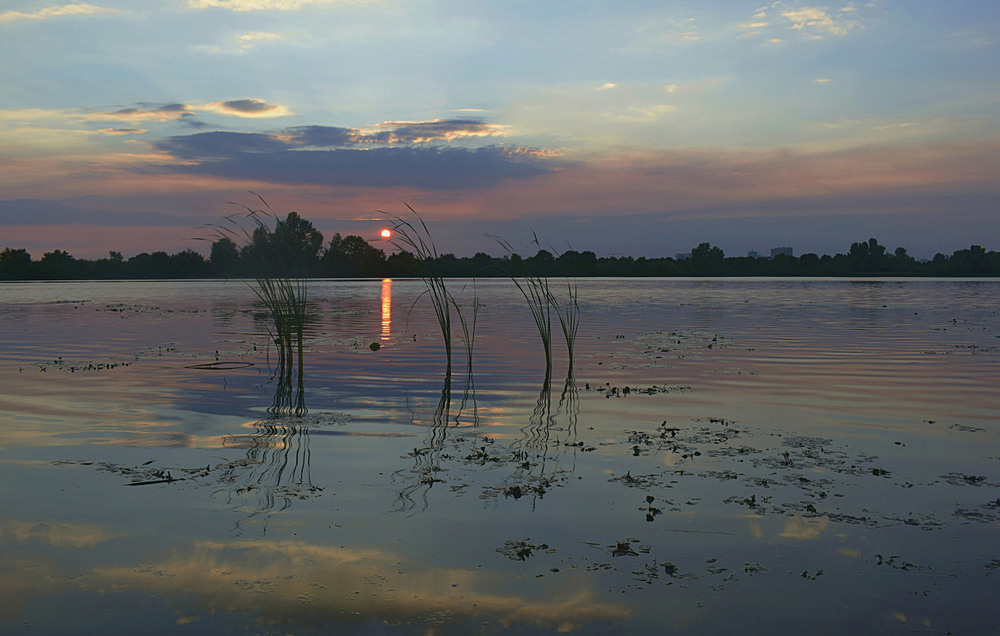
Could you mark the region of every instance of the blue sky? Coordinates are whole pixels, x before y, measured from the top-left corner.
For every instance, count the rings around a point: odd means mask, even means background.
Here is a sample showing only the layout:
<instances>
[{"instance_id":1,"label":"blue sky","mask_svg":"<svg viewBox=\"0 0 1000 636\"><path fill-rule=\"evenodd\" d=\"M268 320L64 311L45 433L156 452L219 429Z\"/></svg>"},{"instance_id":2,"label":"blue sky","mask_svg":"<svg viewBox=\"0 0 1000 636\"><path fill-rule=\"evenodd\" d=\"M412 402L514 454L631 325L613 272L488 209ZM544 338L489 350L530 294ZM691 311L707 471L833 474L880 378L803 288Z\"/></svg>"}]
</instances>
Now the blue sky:
<instances>
[{"instance_id":1,"label":"blue sky","mask_svg":"<svg viewBox=\"0 0 1000 636\"><path fill-rule=\"evenodd\" d=\"M357 233L375 242L380 210L401 213L407 201L429 222L440 249L457 253L500 252L485 233L499 234L527 252L532 232L554 249L592 250L601 255L671 256L707 240L734 256L790 244L797 252L837 253L870 236L924 257L977 244L1000 250L1000 126L1000 2L988 1L875 0L871 2L717 2L349 0L116 0L63 4L24 0L5 0L0 18L0 247L27 248L36 258L57 247L81 257L203 247L204 228L259 192L279 214L295 209L325 233Z\"/></svg>"}]
</instances>

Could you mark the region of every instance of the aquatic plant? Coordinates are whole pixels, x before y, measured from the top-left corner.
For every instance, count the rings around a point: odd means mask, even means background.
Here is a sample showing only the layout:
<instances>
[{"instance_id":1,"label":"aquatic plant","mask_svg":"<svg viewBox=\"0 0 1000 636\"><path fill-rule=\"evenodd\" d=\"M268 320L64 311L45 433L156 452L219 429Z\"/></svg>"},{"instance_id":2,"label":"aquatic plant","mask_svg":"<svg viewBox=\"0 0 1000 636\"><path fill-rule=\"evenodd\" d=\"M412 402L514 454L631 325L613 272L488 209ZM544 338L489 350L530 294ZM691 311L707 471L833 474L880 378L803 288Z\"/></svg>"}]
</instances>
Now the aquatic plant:
<instances>
[{"instance_id":1,"label":"aquatic plant","mask_svg":"<svg viewBox=\"0 0 1000 636\"><path fill-rule=\"evenodd\" d=\"M392 244L400 249L411 252L420 264L421 277L427 289L420 296L428 295L443 337L447 363L446 377L450 379L452 370L452 309L458 319L462 332L466 355L467 375L471 377L475 333L479 306L478 297L474 294L472 305L473 309L471 317L466 315L461 305L447 287L445 280L438 270L438 253L427 225L413 207L404 202L412 216L413 220L381 211L393 224L394 239Z\"/></svg>"},{"instance_id":2,"label":"aquatic plant","mask_svg":"<svg viewBox=\"0 0 1000 636\"><path fill-rule=\"evenodd\" d=\"M213 225L219 238L225 237L242 245L242 259L247 265L253 277L252 289L267 311L270 321L267 332L275 346L277 358L275 371L278 387L270 413L275 416L287 413L301 415L307 412L304 400L304 331L307 318L307 279L309 264L306 251L280 237L282 222L262 197L255 194L264 207L257 210L241 203L244 212L225 217L227 225ZM293 374L297 369L297 387L293 398Z\"/></svg>"},{"instance_id":3,"label":"aquatic plant","mask_svg":"<svg viewBox=\"0 0 1000 636\"><path fill-rule=\"evenodd\" d=\"M512 272L510 277L526 301L539 334L541 340L546 363L546 381L551 377L552 359L552 345L551 313L554 302L554 298L550 290L547 276L541 273L535 274L528 271L518 273ZM500 237L493 235L487 235L495 240L512 256L516 253L510 243ZM537 246L537 235L534 242Z\"/></svg>"},{"instance_id":4,"label":"aquatic plant","mask_svg":"<svg viewBox=\"0 0 1000 636\"><path fill-rule=\"evenodd\" d=\"M580 321L580 310L578 302L578 289L575 281L567 279L567 298L563 301L555 300L554 305L567 347L568 359L568 370L569 378L573 377L575 343Z\"/></svg>"},{"instance_id":5,"label":"aquatic plant","mask_svg":"<svg viewBox=\"0 0 1000 636\"><path fill-rule=\"evenodd\" d=\"M567 279L567 296L564 300L552 292L547 275L543 271L535 272L526 269L521 272L511 272L510 277L526 301L539 334L542 343L546 364L546 378L551 377L552 359L552 328L551 321L552 311L556 313L567 346L570 377L572 375L575 345L580 319L577 284L571 279ZM510 243L504 239L495 235L486 235L495 240L511 255L517 254ZM533 233L533 245L540 247L537 235Z\"/></svg>"}]
</instances>

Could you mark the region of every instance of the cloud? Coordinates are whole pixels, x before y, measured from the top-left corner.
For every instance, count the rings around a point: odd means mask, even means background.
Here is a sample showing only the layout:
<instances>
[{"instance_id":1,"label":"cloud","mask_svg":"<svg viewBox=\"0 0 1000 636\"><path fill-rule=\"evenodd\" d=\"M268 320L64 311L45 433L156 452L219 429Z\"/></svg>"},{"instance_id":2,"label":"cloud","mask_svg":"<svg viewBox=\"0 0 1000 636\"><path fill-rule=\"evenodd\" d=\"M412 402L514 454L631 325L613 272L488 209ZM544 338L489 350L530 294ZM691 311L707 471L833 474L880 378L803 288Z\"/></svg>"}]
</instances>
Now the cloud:
<instances>
[{"instance_id":1,"label":"cloud","mask_svg":"<svg viewBox=\"0 0 1000 636\"><path fill-rule=\"evenodd\" d=\"M664 116L677 111L677 107L669 104L654 104L642 106L629 106L629 114L621 114L616 117L619 121L639 122L651 122L656 121Z\"/></svg>"},{"instance_id":2,"label":"cloud","mask_svg":"<svg viewBox=\"0 0 1000 636\"><path fill-rule=\"evenodd\" d=\"M90 113L84 116L87 119L101 121L107 120L136 122L143 121L165 122L179 120L195 116L194 112L190 106L178 103L159 105L152 105L143 103L135 107L126 108L115 111Z\"/></svg>"},{"instance_id":3,"label":"cloud","mask_svg":"<svg viewBox=\"0 0 1000 636\"><path fill-rule=\"evenodd\" d=\"M889 130L899 128L907 128L921 125L917 122L901 122L899 123L895 123L884 125L874 126L871 130Z\"/></svg>"},{"instance_id":4,"label":"cloud","mask_svg":"<svg viewBox=\"0 0 1000 636\"><path fill-rule=\"evenodd\" d=\"M294 145L334 148L354 146L426 144L432 142L444 142L505 135L508 127L493 124L489 124L477 119L463 119L458 118L436 120L425 122L382 122L370 128L364 129L331 127L325 126L309 126L288 128L276 134Z\"/></svg>"},{"instance_id":5,"label":"cloud","mask_svg":"<svg viewBox=\"0 0 1000 636\"><path fill-rule=\"evenodd\" d=\"M765 31L773 32L779 25L767 15L769 11L776 11L779 15L790 23L785 29L798 32L810 39L821 39L828 36L844 36L851 30L861 26L861 19L857 8L849 4L835 13L824 7L790 6L781 0L777 0L769 6L757 10L749 20L735 25L736 29L743 32L740 37L757 35ZM769 43L781 43L781 38L770 37Z\"/></svg>"},{"instance_id":6,"label":"cloud","mask_svg":"<svg viewBox=\"0 0 1000 636\"><path fill-rule=\"evenodd\" d=\"M113 135L121 135L144 134L148 132L148 130L139 128L106 128L104 129L100 129L100 132Z\"/></svg>"},{"instance_id":7,"label":"cloud","mask_svg":"<svg viewBox=\"0 0 1000 636\"><path fill-rule=\"evenodd\" d=\"M18 11L7 11L0 14L0 25L21 20L44 20L63 17L117 14L122 12L118 10L100 7L82 3L75 3L67 5L52 6L29 13Z\"/></svg>"},{"instance_id":8,"label":"cloud","mask_svg":"<svg viewBox=\"0 0 1000 636\"><path fill-rule=\"evenodd\" d=\"M554 169L555 158L550 154L526 148L498 146L481 147L476 149L433 146L428 144L501 135L505 128L475 119L456 118L419 122L388 121L366 129L319 126L288 127L271 133L211 132L174 136L155 143L154 148L177 160L182 165L162 166L163 170L278 183L370 187L406 186L442 190L484 187L505 179L523 179L545 174Z\"/></svg>"},{"instance_id":9,"label":"cloud","mask_svg":"<svg viewBox=\"0 0 1000 636\"><path fill-rule=\"evenodd\" d=\"M285 129L280 134L289 144L309 147L330 148L344 147L356 144L359 135L357 129L325 126L313 125Z\"/></svg>"},{"instance_id":10,"label":"cloud","mask_svg":"<svg viewBox=\"0 0 1000 636\"><path fill-rule=\"evenodd\" d=\"M474 149L428 147L420 148L408 147L340 148L332 150L304 150L295 148L296 139L317 139L322 133L316 130L301 132L299 137L286 137L262 134L217 132L173 137L156 144L158 149L178 159L189 160L190 164L165 166L165 170L237 179L249 179L267 182L335 186L384 187L405 186L436 190L449 190L489 186L506 179L524 179L544 174L554 169L533 155L497 146ZM327 130L331 142L337 133Z\"/></svg>"},{"instance_id":11,"label":"cloud","mask_svg":"<svg viewBox=\"0 0 1000 636\"><path fill-rule=\"evenodd\" d=\"M283 106L270 104L260 99L240 99L234 100L213 102L200 106L205 110L221 114L247 118L269 118L287 116L293 114Z\"/></svg>"},{"instance_id":12,"label":"cloud","mask_svg":"<svg viewBox=\"0 0 1000 636\"><path fill-rule=\"evenodd\" d=\"M193 9L200 10L212 8L219 8L237 12L262 11L297 11L309 7L354 7L381 4L381 0L189 0L188 6Z\"/></svg>"},{"instance_id":13,"label":"cloud","mask_svg":"<svg viewBox=\"0 0 1000 636\"><path fill-rule=\"evenodd\" d=\"M859 22L855 18L847 16L854 13L853 7L849 7L836 16L831 16L825 9L817 7L802 7L802 8L782 10L781 15L792 23L787 29L801 31L814 39L819 39L827 35L841 36L846 35L848 31L859 26Z\"/></svg>"},{"instance_id":14,"label":"cloud","mask_svg":"<svg viewBox=\"0 0 1000 636\"><path fill-rule=\"evenodd\" d=\"M435 141L453 141L461 138L499 136L504 135L507 127L499 125L489 124L477 119L443 119L426 122L382 122L376 126L377 132L364 138L377 143L425 143Z\"/></svg>"},{"instance_id":15,"label":"cloud","mask_svg":"<svg viewBox=\"0 0 1000 636\"><path fill-rule=\"evenodd\" d=\"M75 111L59 109L24 108L26 109L4 109L0 110L0 121L48 120L53 119L61 120L76 114Z\"/></svg>"},{"instance_id":16,"label":"cloud","mask_svg":"<svg viewBox=\"0 0 1000 636\"><path fill-rule=\"evenodd\" d=\"M285 151L290 146L282 140L268 134L230 132L206 132L191 135L170 137L154 144L157 149L166 152L179 159L193 159L205 161L222 160L236 156L258 153L272 153Z\"/></svg>"},{"instance_id":17,"label":"cloud","mask_svg":"<svg viewBox=\"0 0 1000 636\"><path fill-rule=\"evenodd\" d=\"M281 41L286 38L283 34L271 32L250 32L238 35L240 45L239 52L244 52L252 48L257 44L263 42L270 42Z\"/></svg>"},{"instance_id":18,"label":"cloud","mask_svg":"<svg viewBox=\"0 0 1000 636\"><path fill-rule=\"evenodd\" d=\"M199 110L236 117L261 119L287 116L293 113L281 105L270 104L260 99L248 98L233 100L219 101L196 105L179 103L163 104L140 103L135 106L112 111L86 113L82 115L83 119L94 121L124 121L133 123L148 121L161 123L180 120L192 125L203 125L194 118Z\"/></svg>"},{"instance_id":19,"label":"cloud","mask_svg":"<svg viewBox=\"0 0 1000 636\"><path fill-rule=\"evenodd\" d=\"M701 35L693 17L689 18L652 22L641 25L636 30L636 36L642 41L652 40L656 44L679 42L696 42L701 40ZM646 47L639 44L640 48Z\"/></svg>"}]
</instances>

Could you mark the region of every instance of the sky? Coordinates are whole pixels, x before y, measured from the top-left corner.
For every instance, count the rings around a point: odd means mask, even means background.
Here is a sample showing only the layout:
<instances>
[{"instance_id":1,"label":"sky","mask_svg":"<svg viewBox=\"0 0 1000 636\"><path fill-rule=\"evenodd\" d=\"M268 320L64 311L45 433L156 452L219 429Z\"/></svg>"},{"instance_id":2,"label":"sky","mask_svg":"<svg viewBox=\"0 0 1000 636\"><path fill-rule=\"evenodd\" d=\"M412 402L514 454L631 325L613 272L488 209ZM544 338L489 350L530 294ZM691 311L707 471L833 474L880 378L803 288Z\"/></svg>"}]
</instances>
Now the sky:
<instances>
[{"instance_id":1,"label":"sky","mask_svg":"<svg viewBox=\"0 0 1000 636\"><path fill-rule=\"evenodd\" d=\"M263 198L279 217L295 210L325 234L356 234L389 251L377 236L388 215L404 215L408 203L425 219L440 252L504 254L491 235L501 236L523 254L534 254L533 235L550 251L589 250L601 256L671 257L707 241L734 257L786 245L801 253L836 254L869 237L923 259L976 245L1000 251L1000 1L875 0L868 1L654 0L97 0L56 5L45 0L1 0L0 13L0 247L26 248L35 259L56 248L81 258L192 248L207 254L213 225Z\"/></svg>"}]
</instances>

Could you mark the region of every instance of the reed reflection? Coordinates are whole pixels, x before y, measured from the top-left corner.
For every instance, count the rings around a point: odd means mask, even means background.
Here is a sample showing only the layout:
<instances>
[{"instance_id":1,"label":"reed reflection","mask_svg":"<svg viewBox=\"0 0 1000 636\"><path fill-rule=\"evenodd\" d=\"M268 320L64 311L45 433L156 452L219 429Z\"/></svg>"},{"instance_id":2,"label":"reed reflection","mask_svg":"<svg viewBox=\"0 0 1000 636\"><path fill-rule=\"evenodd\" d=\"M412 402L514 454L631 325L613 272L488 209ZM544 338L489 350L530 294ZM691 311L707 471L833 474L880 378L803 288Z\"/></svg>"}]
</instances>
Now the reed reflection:
<instances>
[{"instance_id":1,"label":"reed reflection","mask_svg":"<svg viewBox=\"0 0 1000 636\"><path fill-rule=\"evenodd\" d=\"M441 392L422 446L416 448L408 454L414 459L413 466L407 470L400 470L393 474L393 479L408 482L398 493L394 507L396 511L406 512L416 509L420 500L420 511L426 510L429 505L429 492L435 483L445 483L437 474L443 472L442 463L454 457L444 451L448 440L449 428L470 427L477 427L479 423L478 410L475 394L474 379L470 368L466 375L461 401L452 420L452 391L450 374L446 374ZM420 425L420 419L416 412L411 409L411 423ZM466 422L466 414L471 407L471 414Z\"/></svg>"},{"instance_id":2,"label":"reed reflection","mask_svg":"<svg viewBox=\"0 0 1000 636\"><path fill-rule=\"evenodd\" d=\"M300 417L306 413L302 380L294 387L288 373L278 373L272 403L268 410L270 418L247 424L252 430L249 434L225 438L227 446L242 446L246 448L245 456L226 465L220 478L231 500L235 496L243 499L243 506L250 512L246 519L236 524L238 530L243 522L263 516L263 535L267 532L266 521L271 514L285 510L297 499L304 499L323 490L312 482L311 469L310 431L307 422Z\"/></svg>"},{"instance_id":3,"label":"reed reflection","mask_svg":"<svg viewBox=\"0 0 1000 636\"><path fill-rule=\"evenodd\" d=\"M571 367L565 379L559 400L553 409L552 383L550 374L546 373L534 408L527 425L521 428L521 437L510 445L522 460L517 465L517 470L508 480L504 495L516 498L531 495L533 508L555 481L575 471L575 461L565 464L564 459L572 450L571 459L575 460L575 451L584 445L577 441L577 421L580 410L578 390Z\"/></svg>"},{"instance_id":4,"label":"reed reflection","mask_svg":"<svg viewBox=\"0 0 1000 636\"><path fill-rule=\"evenodd\" d=\"M253 432L246 435L227 438L227 445L246 446L245 457L228 463L219 478L231 502L235 498L242 498L243 503L241 507L249 513L246 518L236 524L238 531L245 522L262 516L263 535L267 532L266 522L270 515L288 509L296 499L305 499L323 490L312 482L309 427L295 418L276 418L252 423Z\"/></svg>"},{"instance_id":5,"label":"reed reflection","mask_svg":"<svg viewBox=\"0 0 1000 636\"><path fill-rule=\"evenodd\" d=\"M473 405L473 423L478 423L473 386L468 378L459 413L452 416L452 395L450 385L446 380L423 445L413 449L409 456L413 458L413 465L394 474L393 479L406 483L397 493L395 509L402 512L424 512L430 505L429 494L434 485L446 483L446 475L453 479L462 473L462 483L452 488L463 488L472 483L480 483L483 497L529 498L533 509L551 488L566 480L576 469L576 453L593 450L577 440L577 422L580 409L579 394L573 374L568 372L558 399L554 402L551 377L546 375L527 425L521 428L521 437L507 444L477 431L472 435L449 436L450 429L462 426L462 414L469 400ZM420 424L417 413L413 411L413 424ZM501 484L494 480L501 475Z\"/></svg>"}]
</instances>

